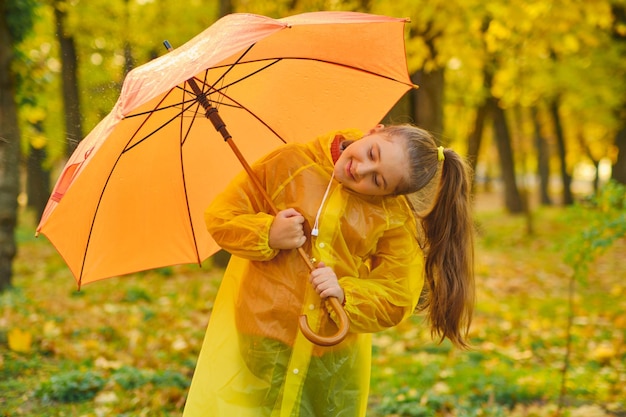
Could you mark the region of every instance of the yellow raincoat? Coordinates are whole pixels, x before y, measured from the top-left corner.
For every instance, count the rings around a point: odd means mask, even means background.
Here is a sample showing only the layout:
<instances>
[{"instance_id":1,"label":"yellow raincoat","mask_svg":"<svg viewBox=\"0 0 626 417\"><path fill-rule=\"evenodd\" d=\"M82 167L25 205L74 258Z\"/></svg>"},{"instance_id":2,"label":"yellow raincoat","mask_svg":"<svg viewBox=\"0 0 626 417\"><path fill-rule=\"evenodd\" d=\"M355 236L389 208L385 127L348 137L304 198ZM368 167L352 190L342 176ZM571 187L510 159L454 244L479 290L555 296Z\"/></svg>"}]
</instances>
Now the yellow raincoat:
<instances>
[{"instance_id":1,"label":"yellow raincoat","mask_svg":"<svg viewBox=\"0 0 626 417\"><path fill-rule=\"evenodd\" d=\"M320 347L309 342L298 329L298 315L306 314L312 329L323 335L336 333L333 318L308 281L309 270L296 250L274 250L268 246L269 229L273 219L266 204L244 172L206 211L207 226L214 239L232 255L216 299L185 407L184 417L311 416L365 416L369 386L371 354L371 333L395 326L414 312L423 284L423 255L417 241L415 220L404 197L375 197L359 195L333 181L326 200L321 204L333 170L330 146L337 133L348 139L357 139L362 136L356 131L341 131L319 138L311 143L286 145L253 165L254 170L279 210L294 208L307 219L305 251L334 269L345 292L345 308L350 324L350 332L344 341L334 347ZM315 237L308 235L320 206L319 235Z\"/></svg>"}]
</instances>

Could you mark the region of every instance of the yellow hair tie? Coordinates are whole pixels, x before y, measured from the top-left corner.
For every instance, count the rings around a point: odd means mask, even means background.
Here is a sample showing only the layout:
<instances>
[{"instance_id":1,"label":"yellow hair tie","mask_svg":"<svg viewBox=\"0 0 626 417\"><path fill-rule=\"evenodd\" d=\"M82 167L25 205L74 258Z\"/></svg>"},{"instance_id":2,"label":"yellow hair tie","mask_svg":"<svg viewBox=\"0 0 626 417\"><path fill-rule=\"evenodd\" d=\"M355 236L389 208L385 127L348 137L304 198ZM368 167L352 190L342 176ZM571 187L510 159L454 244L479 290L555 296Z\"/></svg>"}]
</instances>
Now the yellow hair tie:
<instances>
[{"instance_id":1,"label":"yellow hair tie","mask_svg":"<svg viewBox=\"0 0 626 417\"><path fill-rule=\"evenodd\" d=\"M444 152L444 148L443 146L439 146L438 149L438 160L440 161L444 161L445 159Z\"/></svg>"}]
</instances>

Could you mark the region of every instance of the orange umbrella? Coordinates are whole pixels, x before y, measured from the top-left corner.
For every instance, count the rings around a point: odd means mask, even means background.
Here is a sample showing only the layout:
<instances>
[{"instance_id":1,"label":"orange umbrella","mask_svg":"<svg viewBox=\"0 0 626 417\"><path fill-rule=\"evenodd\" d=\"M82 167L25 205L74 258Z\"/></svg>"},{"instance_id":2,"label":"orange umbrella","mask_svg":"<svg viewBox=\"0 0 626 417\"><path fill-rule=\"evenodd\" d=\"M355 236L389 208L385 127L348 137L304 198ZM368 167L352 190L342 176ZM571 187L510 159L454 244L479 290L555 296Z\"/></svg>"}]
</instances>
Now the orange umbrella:
<instances>
[{"instance_id":1,"label":"orange umbrella","mask_svg":"<svg viewBox=\"0 0 626 417\"><path fill-rule=\"evenodd\" d=\"M404 19L349 12L313 12L276 20L252 14L235 14L226 16L179 48L131 71L125 79L119 99L112 110L79 145L67 163L53 191L37 230L49 239L68 265L79 285L106 278L169 265L200 262L220 249L205 229L203 212L212 200L247 163L243 158L254 160L286 142L308 141L320 134L347 127L366 129L376 124L406 91L414 87L408 76L404 43ZM225 149L224 139L235 152Z\"/></svg>"}]
</instances>

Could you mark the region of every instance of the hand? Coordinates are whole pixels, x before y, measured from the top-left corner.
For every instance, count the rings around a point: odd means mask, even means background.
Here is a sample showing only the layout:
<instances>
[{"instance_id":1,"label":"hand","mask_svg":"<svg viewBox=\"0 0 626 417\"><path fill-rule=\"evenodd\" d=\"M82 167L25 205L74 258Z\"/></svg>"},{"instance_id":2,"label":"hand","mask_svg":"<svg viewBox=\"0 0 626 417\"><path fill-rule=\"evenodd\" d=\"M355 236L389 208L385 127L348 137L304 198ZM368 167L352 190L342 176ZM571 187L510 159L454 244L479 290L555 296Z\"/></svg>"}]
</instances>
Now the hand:
<instances>
[{"instance_id":1,"label":"hand","mask_svg":"<svg viewBox=\"0 0 626 417\"><path fill-rule=\"evenodd\" d=\"M293 208L290 208L277 213L271 226L269 232L269 246L274 249L293 249L301 247L306 241L303 225L305 220L301 214Z\"/></svg>"},{"instance_id":2,"label":"hand","mask_svg":"<svg viewBox=\"0 0 626 417\"><path fill-rule=\"evenodd\" d=\"M310 281L317 293L323 298L331 297L335 297L343 304L345 295L343 290L338 282L338 278L332 268L328 267L322 262L320 262L317 267L310 274Z\"/></svg>"}]
</instances>

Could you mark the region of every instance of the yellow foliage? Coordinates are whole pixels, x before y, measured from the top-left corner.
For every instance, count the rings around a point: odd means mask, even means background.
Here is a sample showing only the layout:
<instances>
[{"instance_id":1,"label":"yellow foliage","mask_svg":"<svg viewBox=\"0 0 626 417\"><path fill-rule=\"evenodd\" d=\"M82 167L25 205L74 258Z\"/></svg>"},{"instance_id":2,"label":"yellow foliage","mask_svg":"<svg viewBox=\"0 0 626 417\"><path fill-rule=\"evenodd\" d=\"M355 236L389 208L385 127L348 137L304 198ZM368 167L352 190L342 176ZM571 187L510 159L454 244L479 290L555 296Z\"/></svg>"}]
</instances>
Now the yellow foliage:
<instances>
[{"instance_id":1,"label":"yellow foliage","mask_svg":"<svg viewBox=\"0 0 626 417\"><path fill-rule=\"evenodd\" d=\"M563 50L568 53L574 53L578 52L580 48L580 44L578 38L572 34L568 34L563 37Z\"/></svg>"},{"instance_id":2,"label":"yellow foliage","mask_svg":"<svg viewBox=\"0 0 626 417\"><path fill-rule=\"evenodd\" d=\"M30 142L32 147L36 149L43 149L48 143L47 137L45 135L41 134L37 134L30 137Z\"/></svg>"},{"instance_id":3,"label":"yellow foliage","mask_svg":"<svg viewBox=\"0 0 626 417\"><path fill-rule=\"evenodd\" d=\"M59 326L53 321L49 320L44 323L43 332L44 336L51 338L55 338L61 335L61 330Z\"/></svg>"},{"instance_id":4,"label":"yellow foliage","mask_svg":"<svg viewBox=\"0 0 626 417\"><path fill-rule=\"evenodd\" d=\"M596 346L590 353L591 358L601 363L606 363L610 361L616 355L616 351L613 345L607 343L603 343Z\"/></svg>"}]
</instances>

